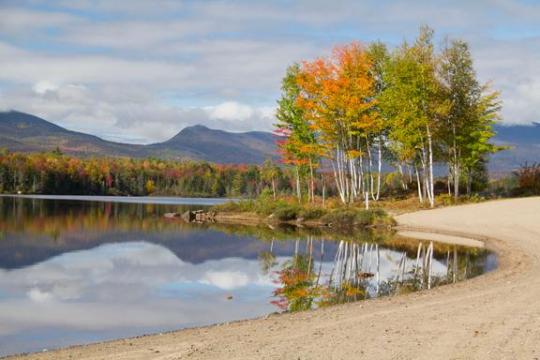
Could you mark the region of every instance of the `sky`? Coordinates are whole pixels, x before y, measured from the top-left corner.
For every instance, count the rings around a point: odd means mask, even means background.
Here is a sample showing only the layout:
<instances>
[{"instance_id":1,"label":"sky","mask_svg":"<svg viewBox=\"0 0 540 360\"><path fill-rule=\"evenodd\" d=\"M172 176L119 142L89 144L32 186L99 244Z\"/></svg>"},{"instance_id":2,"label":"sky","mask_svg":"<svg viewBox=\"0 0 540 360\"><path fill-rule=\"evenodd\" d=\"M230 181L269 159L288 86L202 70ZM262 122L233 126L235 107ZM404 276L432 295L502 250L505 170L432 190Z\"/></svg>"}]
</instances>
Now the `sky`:
<instances>
[{"instance_id":1,"label":"sky","mask_svg":"<svg viewBox=\"0 0 540 360\"><path fill-rule=\"evenodd\" d=\"M540 104L540 0L478 0L429 1L389 0L343 1L339 0L271 1L243 0L236 1L106 0L0 0L0 110L12 109L32 113L69 129L86 132L111 140L135 143L151 143L167 140L184 127L197 124L230 131L272 130L276 103L280 93L280 81L290 63L328 55L334 46L354 41L367 42L382 40L391 48L406 40L413 40L422 24L435 28L437 44L441 44L445 38L466 40L470 45L479 79L501 91L503 103L503 123L508 124L528 124L540 120L537 108Z\"/></svg>"}]
</instances>

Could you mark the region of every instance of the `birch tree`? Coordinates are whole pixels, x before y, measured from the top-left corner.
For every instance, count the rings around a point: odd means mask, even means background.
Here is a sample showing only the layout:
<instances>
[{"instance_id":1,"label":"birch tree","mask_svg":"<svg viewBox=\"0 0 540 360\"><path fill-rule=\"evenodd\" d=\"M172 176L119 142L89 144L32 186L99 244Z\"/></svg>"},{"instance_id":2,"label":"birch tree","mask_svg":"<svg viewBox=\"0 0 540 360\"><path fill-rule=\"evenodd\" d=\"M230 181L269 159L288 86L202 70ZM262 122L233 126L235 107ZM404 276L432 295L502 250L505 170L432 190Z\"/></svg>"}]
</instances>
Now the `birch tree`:
<instances>
[{"instance_id":1,"label":"birch tree","mask_svg":"<svg viewBox=\"0 0 540 360\"><path fill-rule=\"evenodd\" d=\"M500 103L497 92L490 91L488 85L481 85L477 79L468 45L465 41L455 40L447 44L442 53L439 71L443 84L445 92L450 104L448 113L444 120L445 126L441 127L441 141L451 174L448 181L453 183L453 193L456 201L460 194L460 184L463 171L467 176L467 189L469 194L473 170L488 153L496 152L498 148L489 143L490 138L495 135L492 129L493 123L499 119Z\"/></svg>"},{"instance_id":2,"label":"birch tree","mask_svg":"<svg viewBox=\"0 0 540 360\"><path fill-rule=\"evenodd\" d=\"M423 26L416 41L411 45L405 42L397 49L393 53L384 72L387 86L381 96L380 104L390 123L389 139L397 144L393 148L400 152L398 158L411 162L415 169L420 203L426 196L432 208L435 203L433 164L434 164L435 142L441 118L448 112L448 102L443 93L441 85L437 78L436 73L437 60L434 54L433 39L433 30Z\"/></svg>"},{"instance_id":3,"label":"birch tree","mask_svg":"<svg viewBox=\"0 0 540 360\"><path fill-rule=\"evenodd\" d=\"M297 102L298 106L304 110L311 127L315 131L324 156L330 160L338 193L343 203L349 203L366 194L368 181L364 174L364 159L370 156L371 140L379 120L374 109L374 82L370 72L371 62L364 48L358 43L353 43L347 46L335 48L331 57L318 59L312 62L304 62L298 75L298 83L300 91Z\"/></svg>"},{"instance_id":4,"label":"birch tree","mask_svg":"<svg viewBox=\"0 0 540 360\"><path fill-rule=\"evenodd\" d=\"M308 172L309 176L309 198L313 201L315 193L315 181L314 183L315 170L318 166L319 160L319 147L315 134L306 118L304 110L296 104L300 91L297 80L300 69L299 64L294 64L288 68L285 76L282 81L282 93L281 97L278 101L278 107L276 112L278 133L285 138L278 143L284 162L295 166L296 184L296 191L299 201L301 201L301 188L300 181L301 173Z\"/></svg>"}]
</instances>

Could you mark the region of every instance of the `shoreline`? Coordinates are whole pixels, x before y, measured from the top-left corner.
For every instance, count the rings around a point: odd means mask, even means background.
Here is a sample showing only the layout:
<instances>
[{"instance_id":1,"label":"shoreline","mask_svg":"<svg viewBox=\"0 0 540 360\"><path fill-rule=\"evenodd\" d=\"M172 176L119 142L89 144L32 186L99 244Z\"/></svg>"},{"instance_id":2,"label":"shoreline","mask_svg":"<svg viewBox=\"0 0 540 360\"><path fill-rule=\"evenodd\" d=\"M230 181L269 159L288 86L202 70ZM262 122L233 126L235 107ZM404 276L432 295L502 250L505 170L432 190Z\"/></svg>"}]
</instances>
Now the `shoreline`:
<instances>
[{"instance_id":1,"label":"shoreline","mask_svg":"<svg viewBox=\"0 0 540 360\"><path fill-rule=\"evenodd\" d=\"M397 217L399 224L408 228L452 236L465 235L474 240L485 241L486 247L497 253L499 264L497 270L463 282L439 287L426 291L341 305L298 313L274 315L261 318L199 328L186 329L173 332L71 347L49 352L9 357L7 359L97 359L175 359L189 357L202 359L223 358L284 358L288 359L307 358L323 359L331 357L341 359L356 353L359 358L401 358L405 359L456 358L492 359L503 358L533 358L538 355L536 347L540 340L540 334L537 330L540 325L540 305L536 300L540 294L540 224L537 220L540 209L540 198L536 197L475 204L405 214Z\"/></svg>"}]
</instances>

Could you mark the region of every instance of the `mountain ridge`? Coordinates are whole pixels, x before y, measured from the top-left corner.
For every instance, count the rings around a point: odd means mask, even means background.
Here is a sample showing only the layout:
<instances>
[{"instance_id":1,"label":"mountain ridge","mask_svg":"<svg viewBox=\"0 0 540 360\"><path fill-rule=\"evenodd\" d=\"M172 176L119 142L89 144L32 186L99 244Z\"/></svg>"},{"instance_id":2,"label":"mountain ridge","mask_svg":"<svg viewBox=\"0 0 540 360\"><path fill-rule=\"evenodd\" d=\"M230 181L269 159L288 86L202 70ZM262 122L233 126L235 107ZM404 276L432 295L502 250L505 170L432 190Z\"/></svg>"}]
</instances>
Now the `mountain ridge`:
<instances>
[{"instance_id":1,"label":"mountain ridge","mask_svg":"<svg viewBox=\"0 0 540 360\"><path fill-rule=\"evenodd\" d=\"M166 141L145 145L123 143L105 140L97 136L67 129L36 116L18 111L0 112L0 148L6 148L11 151L28 152L51 151L59 147L64 153L77 156L111 156L140 158L153 157L168 159L184 159L201 160L218 163L236 163L259 164L269 158L277 159L276 144L276 136L269 132L255 131L236 133L223 130L209 128L202 124L186 127ZM528 163L540 162L540 122L529 125L495 125L494 129L496 133L493 143L512 147L491 156L489 166L490 170L496 172L506 172Z\"/></svg>"},{"instance_id":2,"label":"mountain ridge","mask_svg":"<svg viewBox=\"0 0 540 360\"><path fill-rule=\"evenodd\" d=\"M219 163L260 163L269 158L275 157L275 150L274 137L271 133L259 132L255 131L242 133L235 133L209 128L203 125L188 126L166 141L147 145L123 143L105 140L97 136L75 131L69 130L39 117L29 114L13 110L6 112L0 112L0 146L9 150L23 152L52 151L58 147L63 153L79 156L109 156L142 158L147 157L157 157L169 159L183 159L202 160Z\"/></svg>"}]
</instances>

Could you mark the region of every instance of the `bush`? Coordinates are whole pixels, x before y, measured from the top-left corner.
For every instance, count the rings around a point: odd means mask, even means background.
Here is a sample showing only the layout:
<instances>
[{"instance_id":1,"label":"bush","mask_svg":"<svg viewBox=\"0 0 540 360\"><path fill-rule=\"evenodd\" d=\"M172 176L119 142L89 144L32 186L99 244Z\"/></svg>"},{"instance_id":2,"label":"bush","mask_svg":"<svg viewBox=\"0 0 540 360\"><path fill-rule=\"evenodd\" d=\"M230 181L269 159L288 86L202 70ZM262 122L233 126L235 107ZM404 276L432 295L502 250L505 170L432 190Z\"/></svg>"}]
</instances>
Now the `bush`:
<instances>
[{"instance_id":1,"label":"bush","mask_svg":"<svg viewBox=\"0 0 540 360\"><path fill-rule=\"evenodd\" d=\"M288 206L283 206L278 208L273 214L278 220L283 221L288 221L293 220L297 218L300 211L301 210L297 207L292 205L286 205Z\"/></svg>"},{"instance_id":2,"label":"bush","mask_svg":"<svg viewBox=\"0 0 540 360\"><path fill-rule=\"evenodd\" d=\"M517 179L518 185L514 192L515 195L526 196L536 195L540 195L540 163L535 163L531 165L525 163L520 169L514 172L514 175Z\"/></svg>"},{"instance_id":3,"label":"bush","mask_svg":"<svg viewBox=\"0 0 540 360\"><path fill-rule=\"evenodd\" d=\"M241 200L239 201L229 201L218 205L214 205L212 208L213 211L222 212L250 212L255 210L255 202L252 200Z\"/></svg>"},{"instance_id":4,"label":"bush","mask_svg":"<svg viewBox=\"0 0 540 360\"><path fill-rule=\"evenodd\" d=\"M327 214L327 211L321 208L313 207L308 207L301 210L298 217L303 219L306 220L320 219L322 217L326 214Z\"/></svg>"},{"instance_id":5,"label":"bush","mask_svg":"<svg viewBox=\"0 0 540 360\"><path fill-rule=\"evenodd\" d=\"M278 209L283 208L290 206L289 203L283 200L277 200L277 201L270 199L263 198L259 198L256 202L255 211L256 213L267 216L277 211Z\"/></svg>"},{"instance_id":6,"label":"bush","mask_svg":"<svg viewBox=\"0 0 540 360\"><path fill-rule=\"evenodd\" d=\"M455 204L455 199L453 195L446 193L444 193L437 196L436 201L444 206L447 206Z\"/></svg>"},{"instance_id":7,"label":"bush","mask_svg":"<svg viewBox=\"0 0 540 360\"><path fill-rule=\"evenodd\" d=\"M349 209L339 209L331 212L325 215L321 218L322 221L329 224L340 227L348 227L359 226L363 227L381 224L387 224L389 225L393 223L392 219L388 216L384 210L376 208L377 209L364 210L351 208Z\"/></svg>"}]
</instances>

